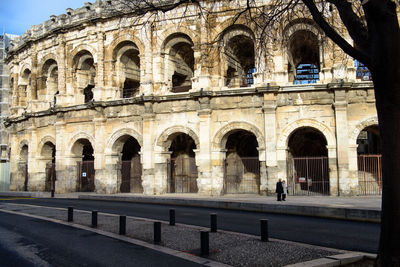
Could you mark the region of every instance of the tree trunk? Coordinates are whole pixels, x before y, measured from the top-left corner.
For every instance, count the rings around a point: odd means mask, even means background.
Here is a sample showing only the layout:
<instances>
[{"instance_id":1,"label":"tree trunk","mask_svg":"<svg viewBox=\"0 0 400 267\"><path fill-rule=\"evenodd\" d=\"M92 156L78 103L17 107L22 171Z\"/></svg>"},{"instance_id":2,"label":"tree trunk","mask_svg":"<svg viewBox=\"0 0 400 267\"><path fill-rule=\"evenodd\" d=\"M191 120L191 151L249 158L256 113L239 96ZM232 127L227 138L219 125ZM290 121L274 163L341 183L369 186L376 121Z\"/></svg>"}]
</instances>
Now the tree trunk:
<instances>
[{"instance_id":1,"label":"tree trunk","mask_svg":"<svg viewBox=\"0 0 400 267\"><path fill-rule=\"evenodd\" d=\"M393 101L384 98L380 104L377 99L377 109L379 121L382 150L382 163L383 175L382 204L381 231L377 266L400 266L400 99ZM397 80L397 84L386 83L384 86L377 83L374 84L376 93L384 95L386 90L389 86L400 93L400 85Z\"/></svg>"},{"instance_id":2,"label":"tree trunk","mask_svg":"<svg viewBox=\"0 0 400 267\"><path fill-rule=\"evenodd\" d=\"M381 232L377 264L379 266L400 266L400 32L397 19L397 16L377 12L369 16L374 21L368 21L370 32L373 36L371 45L373 48L371 56L373 67L371 71L374 83L376 104L379 122L382 151L383 184L382 195L382 203Z\"/></svg>"}]
</instances>

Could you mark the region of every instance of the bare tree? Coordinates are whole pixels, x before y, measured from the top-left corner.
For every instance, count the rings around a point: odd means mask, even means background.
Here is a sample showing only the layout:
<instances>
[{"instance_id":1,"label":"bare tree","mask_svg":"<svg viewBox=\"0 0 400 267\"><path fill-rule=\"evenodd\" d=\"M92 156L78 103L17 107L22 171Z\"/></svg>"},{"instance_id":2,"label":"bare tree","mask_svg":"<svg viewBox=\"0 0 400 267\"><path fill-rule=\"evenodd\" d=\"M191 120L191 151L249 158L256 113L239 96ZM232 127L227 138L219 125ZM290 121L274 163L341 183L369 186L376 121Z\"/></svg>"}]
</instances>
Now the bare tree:
<instances>
[{"instance_id":1,"label":"bare tree","mask_svg":"<svg viewBox=\"0 0 400 267\"><path fill-rule=\"evenodd\" d=\"M260 40L265 39L271 28L287 19L301 15L312 18L315 22L330 39L346 53L366 65L371 72L374 85L382 148L383 181L382 198L381 232L377 266L400 266L400 144L399 140L400 134L400 33L398 17L399 0L267 0L265 5L260 5L260 1L252 0L245 0L232 22L233 23L242 16L247 17L256 26ZM202 12L206 12L210 2L218 2L220 1L183 0L118 0L120 12L133 13L137 15L165 13L178 8L185 8L196 7ZM343 34L349 35L352 40L352 44L347 41ZM333 13L338 15L335 20L330 19ZM344 33L340 29L344 29L348 31Z\"/></svg>"}]
</instances>

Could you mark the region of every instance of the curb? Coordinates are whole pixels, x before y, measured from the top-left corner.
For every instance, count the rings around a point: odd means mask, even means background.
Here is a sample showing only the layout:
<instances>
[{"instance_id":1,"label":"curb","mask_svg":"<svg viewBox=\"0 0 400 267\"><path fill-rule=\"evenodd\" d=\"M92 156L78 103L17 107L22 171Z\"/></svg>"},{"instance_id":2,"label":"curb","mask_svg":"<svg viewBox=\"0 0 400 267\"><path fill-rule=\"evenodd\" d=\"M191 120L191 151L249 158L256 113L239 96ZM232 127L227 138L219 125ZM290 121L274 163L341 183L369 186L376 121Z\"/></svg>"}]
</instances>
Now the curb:
<instances>
[{"instance_id":1,"label":"curb","mask_svg":"<svg viewBox=\"0 0 400 267\"><path fill-rule=\"evenodd\" d=\"M379 223L381 218L381 212L378 210L363 209L343 208L321 207L315 206L285 205L278 205L259 203L237 202L232 202L217 200L209 200L189 199L153 197L133 197L111 196L85 195L79 195L77 199L88 200L115 201L156 204L186 206L238 210L257 212L272 213L294 215L346 220Z\"/></svg>"},{"instance_id":2,"label":"curb","mask_svg":"<svg viewBox=\"0 0 400 267\"><path fill-rule=\"evenodd\" d=\"M312 267L318 267L339 266L345 266L349 264L355 263L361 260L365 259L369 259L374 260L377 256L374 254L360 253L356 252L352 252L350 253L349 253L334 255L310 261L303 262L285 266L286 267L305 267L303 266Z\"/></svg>"}]
</instances>

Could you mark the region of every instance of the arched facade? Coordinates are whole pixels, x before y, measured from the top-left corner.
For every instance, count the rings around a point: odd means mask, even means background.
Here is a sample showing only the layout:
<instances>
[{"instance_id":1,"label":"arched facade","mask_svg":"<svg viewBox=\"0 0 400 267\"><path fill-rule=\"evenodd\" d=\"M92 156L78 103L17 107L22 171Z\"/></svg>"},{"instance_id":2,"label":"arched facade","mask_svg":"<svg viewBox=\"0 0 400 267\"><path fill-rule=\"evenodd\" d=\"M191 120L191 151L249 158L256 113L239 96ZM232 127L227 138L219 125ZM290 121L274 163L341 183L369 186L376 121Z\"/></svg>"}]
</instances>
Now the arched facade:
<instances>
[{"instance_id":1,"label":"arched facade","mask_svg":"<svg viewBox=\"0 0 400 267\"><path fill-rule=\"evenodd\" d=\"M11 152L11 190L46 190L46 166L53 164L57 179L53 186L58 193L92 190L99 193L115 193L128 192L148 195L178 192L187 192L204 195L238 194L242 193L273 194L277 180L287 178L288 166L293 158L319 156L326 158L329 171L329 195L350 195L358 193L357 138L363 129L377 124L373 83L356 79L354 63L324 35L307 16L282 23L282 27L272 28L271 37L261 40L257 29L245 16L235 17L241 7L235 3L223 3L205 16L200 16L191 9L165 13L157 22L127 14L123 23L117 18L101 13L108 1L97 1L94 6L78 12L69 11L68 20L63 16L56 17L56 22L46 22L47 32L36 32L36 27L26 34L30 42L20 39L8 56L13 95L11 114L8 121ZM320 143L314 151L302 149L300 143L316 135ZM301 71L318 74L318 78L307 84L297 83ZM50 30L60 24L68 25L63 32ZM94 173L92 184L81 182ZM181 176L193 182L179 185ZM237 177L230 179L240 182L227 183L229 175ZM55 34L54 43L46 37ZM184 12L188 12L186 18L178 17ZM90 169L84 169L84 164L90 165ZM72 22L79 19L79 25Z\"/></svg>"}]
</instances>

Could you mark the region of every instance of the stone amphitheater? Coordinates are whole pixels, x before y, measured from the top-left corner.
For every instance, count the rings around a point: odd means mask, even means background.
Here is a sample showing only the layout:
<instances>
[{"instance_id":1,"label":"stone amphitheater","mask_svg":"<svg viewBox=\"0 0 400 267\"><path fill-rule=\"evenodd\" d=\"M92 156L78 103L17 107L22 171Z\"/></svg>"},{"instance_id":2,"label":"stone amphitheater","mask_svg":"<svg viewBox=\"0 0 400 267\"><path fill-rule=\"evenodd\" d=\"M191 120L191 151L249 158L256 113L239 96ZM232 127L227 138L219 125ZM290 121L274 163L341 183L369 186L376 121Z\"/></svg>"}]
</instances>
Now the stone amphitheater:
<instances>
[{"instance_id":1,"label":"stone amphitheater","mask_svg":"<svg viewBox=\"0 0 400 267\"><path fill-rule=\"evenodd\" d=\"M201 11L195 6L182 6L168 12L150 12L139 16L136 11L120 13L116 1L98 1L74 10L68 8L65 14L53 17L39 25L33 26L14 42L7 58L10 70L11 112L6 124L10 133L11 190L48 191L53 189L58 193L91 191L108 194L129 192L148 195L170 193L195 193L203 195L242 194L273 194L278 179L287 180L290 192L295 194L352 195L361 193L361 175L379 187L373 164L361 170L359 158L363 155L380 154L379 134L373 86L368 70L348 56L328 39L307 15L283 19L264 39L260 39L254 24L246 16L236 17L244 5L243 1L204 1Z\"/></svg>"}]
</instances>

